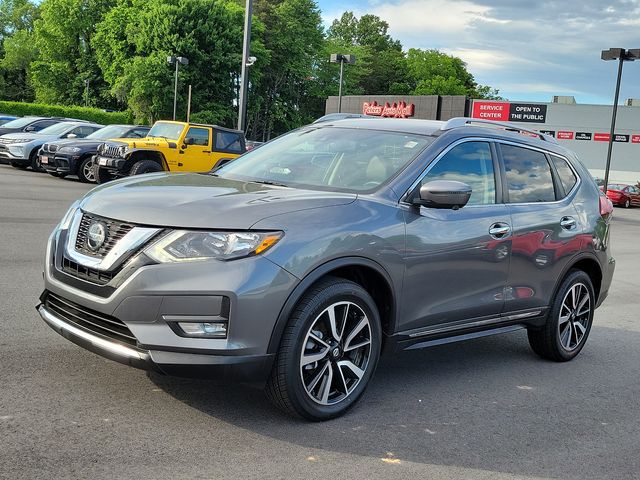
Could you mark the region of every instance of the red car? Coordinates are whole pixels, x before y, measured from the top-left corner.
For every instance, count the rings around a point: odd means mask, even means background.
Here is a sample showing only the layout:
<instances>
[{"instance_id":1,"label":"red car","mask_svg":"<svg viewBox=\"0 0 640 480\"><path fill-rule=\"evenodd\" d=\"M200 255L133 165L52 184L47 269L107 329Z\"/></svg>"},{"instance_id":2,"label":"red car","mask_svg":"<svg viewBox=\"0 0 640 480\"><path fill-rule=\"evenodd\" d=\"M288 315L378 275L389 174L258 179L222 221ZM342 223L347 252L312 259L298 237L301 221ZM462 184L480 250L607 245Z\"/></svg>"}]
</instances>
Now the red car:
<instances>
[{"instance_id":1,"label":"red car","mask_svg":"<svg viewBox=\"0 0 640 480\"><path fill-rule=\"evenodd\" d=\"M607 197L611 200L614 205L618 205L627 208L631 206L640 206L640 190L637 186L622 184L609 184L606 193Z\"/></svg>"}]
</instances>

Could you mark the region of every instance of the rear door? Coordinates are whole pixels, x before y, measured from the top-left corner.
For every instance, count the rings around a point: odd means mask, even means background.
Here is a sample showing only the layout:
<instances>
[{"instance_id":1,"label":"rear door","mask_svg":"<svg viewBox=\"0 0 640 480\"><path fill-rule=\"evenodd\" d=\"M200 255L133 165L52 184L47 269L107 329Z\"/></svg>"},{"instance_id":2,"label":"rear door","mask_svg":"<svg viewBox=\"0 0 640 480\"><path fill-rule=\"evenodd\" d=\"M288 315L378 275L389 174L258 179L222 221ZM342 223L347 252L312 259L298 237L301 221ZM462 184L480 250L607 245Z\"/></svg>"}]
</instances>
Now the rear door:
<instances>
[{"instance_id":1,"label":"rear door","mask_svg":"<svg viewBox=\"0 0 640 480\"><path fill-rule=\"evenodd\" d=\"M246 151L244 136L239 132L220 130L215 129L215 139L214 150L212 156L212 167L216 165L221 158L235 158Z\"/></svg>"},{"instance_id":2,"label":"rear door","mask_svg":"<svg viewBox=\"0 0 640 480\"><path fill-rule=\"evenodd\" d=\"M640 206L640 191L637 187L633 186L629 186L629 193L631 200L632 205L639 206Z\"/></svg>"},{"instance_id":3,"label":"rear door","mask_svg":"<svg viewBox=\"0 0 640 480\"><path fill-rule=\"evenodd\" d=\"M536 310L548 305L557 281L572 257L580 251L583 230L576 209L571 201L580 179L564 157L523 145L503 142L498 144L503 170L505 198L508 203L512 221L511 258L508 283L505 298L505 312L510 313L534 314Z\"/></svg>"},{"instance_id":4,"label":"rear door","mask_svg":"<svg viewBox=\"0 0 640 480\"><path fill-rule=\"evenodd\" d=\"M504 301L504 294L509 268L510 219L508 206L501 202L500 187L495 149L491 141L470 139L454 143L434 161L418 184L423 184L436 180L457 180L472 186L472 195L468 204L457 210L411 206L405 210L406 232L405 274L402 303L404 324L400 327L406 330L451 324L484 317L495 318L502 312Z\"/></svg>"}]
</instances>

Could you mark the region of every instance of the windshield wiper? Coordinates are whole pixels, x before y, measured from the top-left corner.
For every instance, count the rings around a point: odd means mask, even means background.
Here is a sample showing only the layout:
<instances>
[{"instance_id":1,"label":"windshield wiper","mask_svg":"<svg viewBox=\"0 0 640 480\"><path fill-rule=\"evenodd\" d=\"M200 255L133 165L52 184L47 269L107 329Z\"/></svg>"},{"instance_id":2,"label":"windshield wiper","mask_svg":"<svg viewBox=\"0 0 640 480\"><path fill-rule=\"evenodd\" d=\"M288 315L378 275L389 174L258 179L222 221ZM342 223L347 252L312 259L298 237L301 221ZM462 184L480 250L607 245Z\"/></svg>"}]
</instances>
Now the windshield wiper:
<instances>
[{"instance_id":1,"label":"windshield wiper","mask_svg":"<svg viewBox=\"0 0 640 480\"><path fill-rule=\"evenodd\" d=\"M279 186L289 188L291 188L287 185L279 182L268 180L250 180L251 183L256 183L270 185L275 186Z\"/></svg>"}]
</instances>

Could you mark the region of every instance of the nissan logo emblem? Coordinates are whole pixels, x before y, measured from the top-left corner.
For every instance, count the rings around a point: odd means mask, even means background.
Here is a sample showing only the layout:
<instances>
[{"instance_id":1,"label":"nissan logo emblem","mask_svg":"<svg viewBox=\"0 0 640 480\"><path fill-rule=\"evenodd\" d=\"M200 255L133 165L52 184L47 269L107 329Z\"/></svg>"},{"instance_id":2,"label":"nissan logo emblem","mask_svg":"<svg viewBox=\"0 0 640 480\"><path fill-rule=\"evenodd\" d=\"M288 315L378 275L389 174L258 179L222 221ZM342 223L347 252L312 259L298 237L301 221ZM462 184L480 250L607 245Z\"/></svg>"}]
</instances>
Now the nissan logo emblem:
<instances>
[{"instance_id":1,"label":"nissan logo emblem","mask_svg":"<svg viewBox=\"0 0 640 480\"><path fill-rule=\"evenodd\" d=\"M107 229L105 224L100 222L93 222L89 227L87 235L87 245L90 250L95 252L101 248L105 242L107 234Z\"/></svg>"}]
</instances>

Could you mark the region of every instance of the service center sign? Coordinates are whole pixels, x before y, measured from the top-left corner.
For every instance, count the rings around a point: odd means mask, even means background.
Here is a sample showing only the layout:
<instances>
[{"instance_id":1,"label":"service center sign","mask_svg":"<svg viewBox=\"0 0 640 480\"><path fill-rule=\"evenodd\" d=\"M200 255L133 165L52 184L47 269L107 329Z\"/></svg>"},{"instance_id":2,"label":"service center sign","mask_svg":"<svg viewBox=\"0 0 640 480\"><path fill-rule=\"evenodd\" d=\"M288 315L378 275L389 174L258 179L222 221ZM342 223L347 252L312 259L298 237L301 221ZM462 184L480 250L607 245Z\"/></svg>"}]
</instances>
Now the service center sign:
<instances>
[{"instance_id":1,"label":"service center sign","mask_svg":"<svg viewBox=\"0 0 640 480\"><path fill-rule=\"evenodd\" d=\"M533 123L546 123L547 105L517 103L503 102L479 101L474 101L472 113L473 118L498 121L526 122Z\"/></svg>"}]
</instances>

